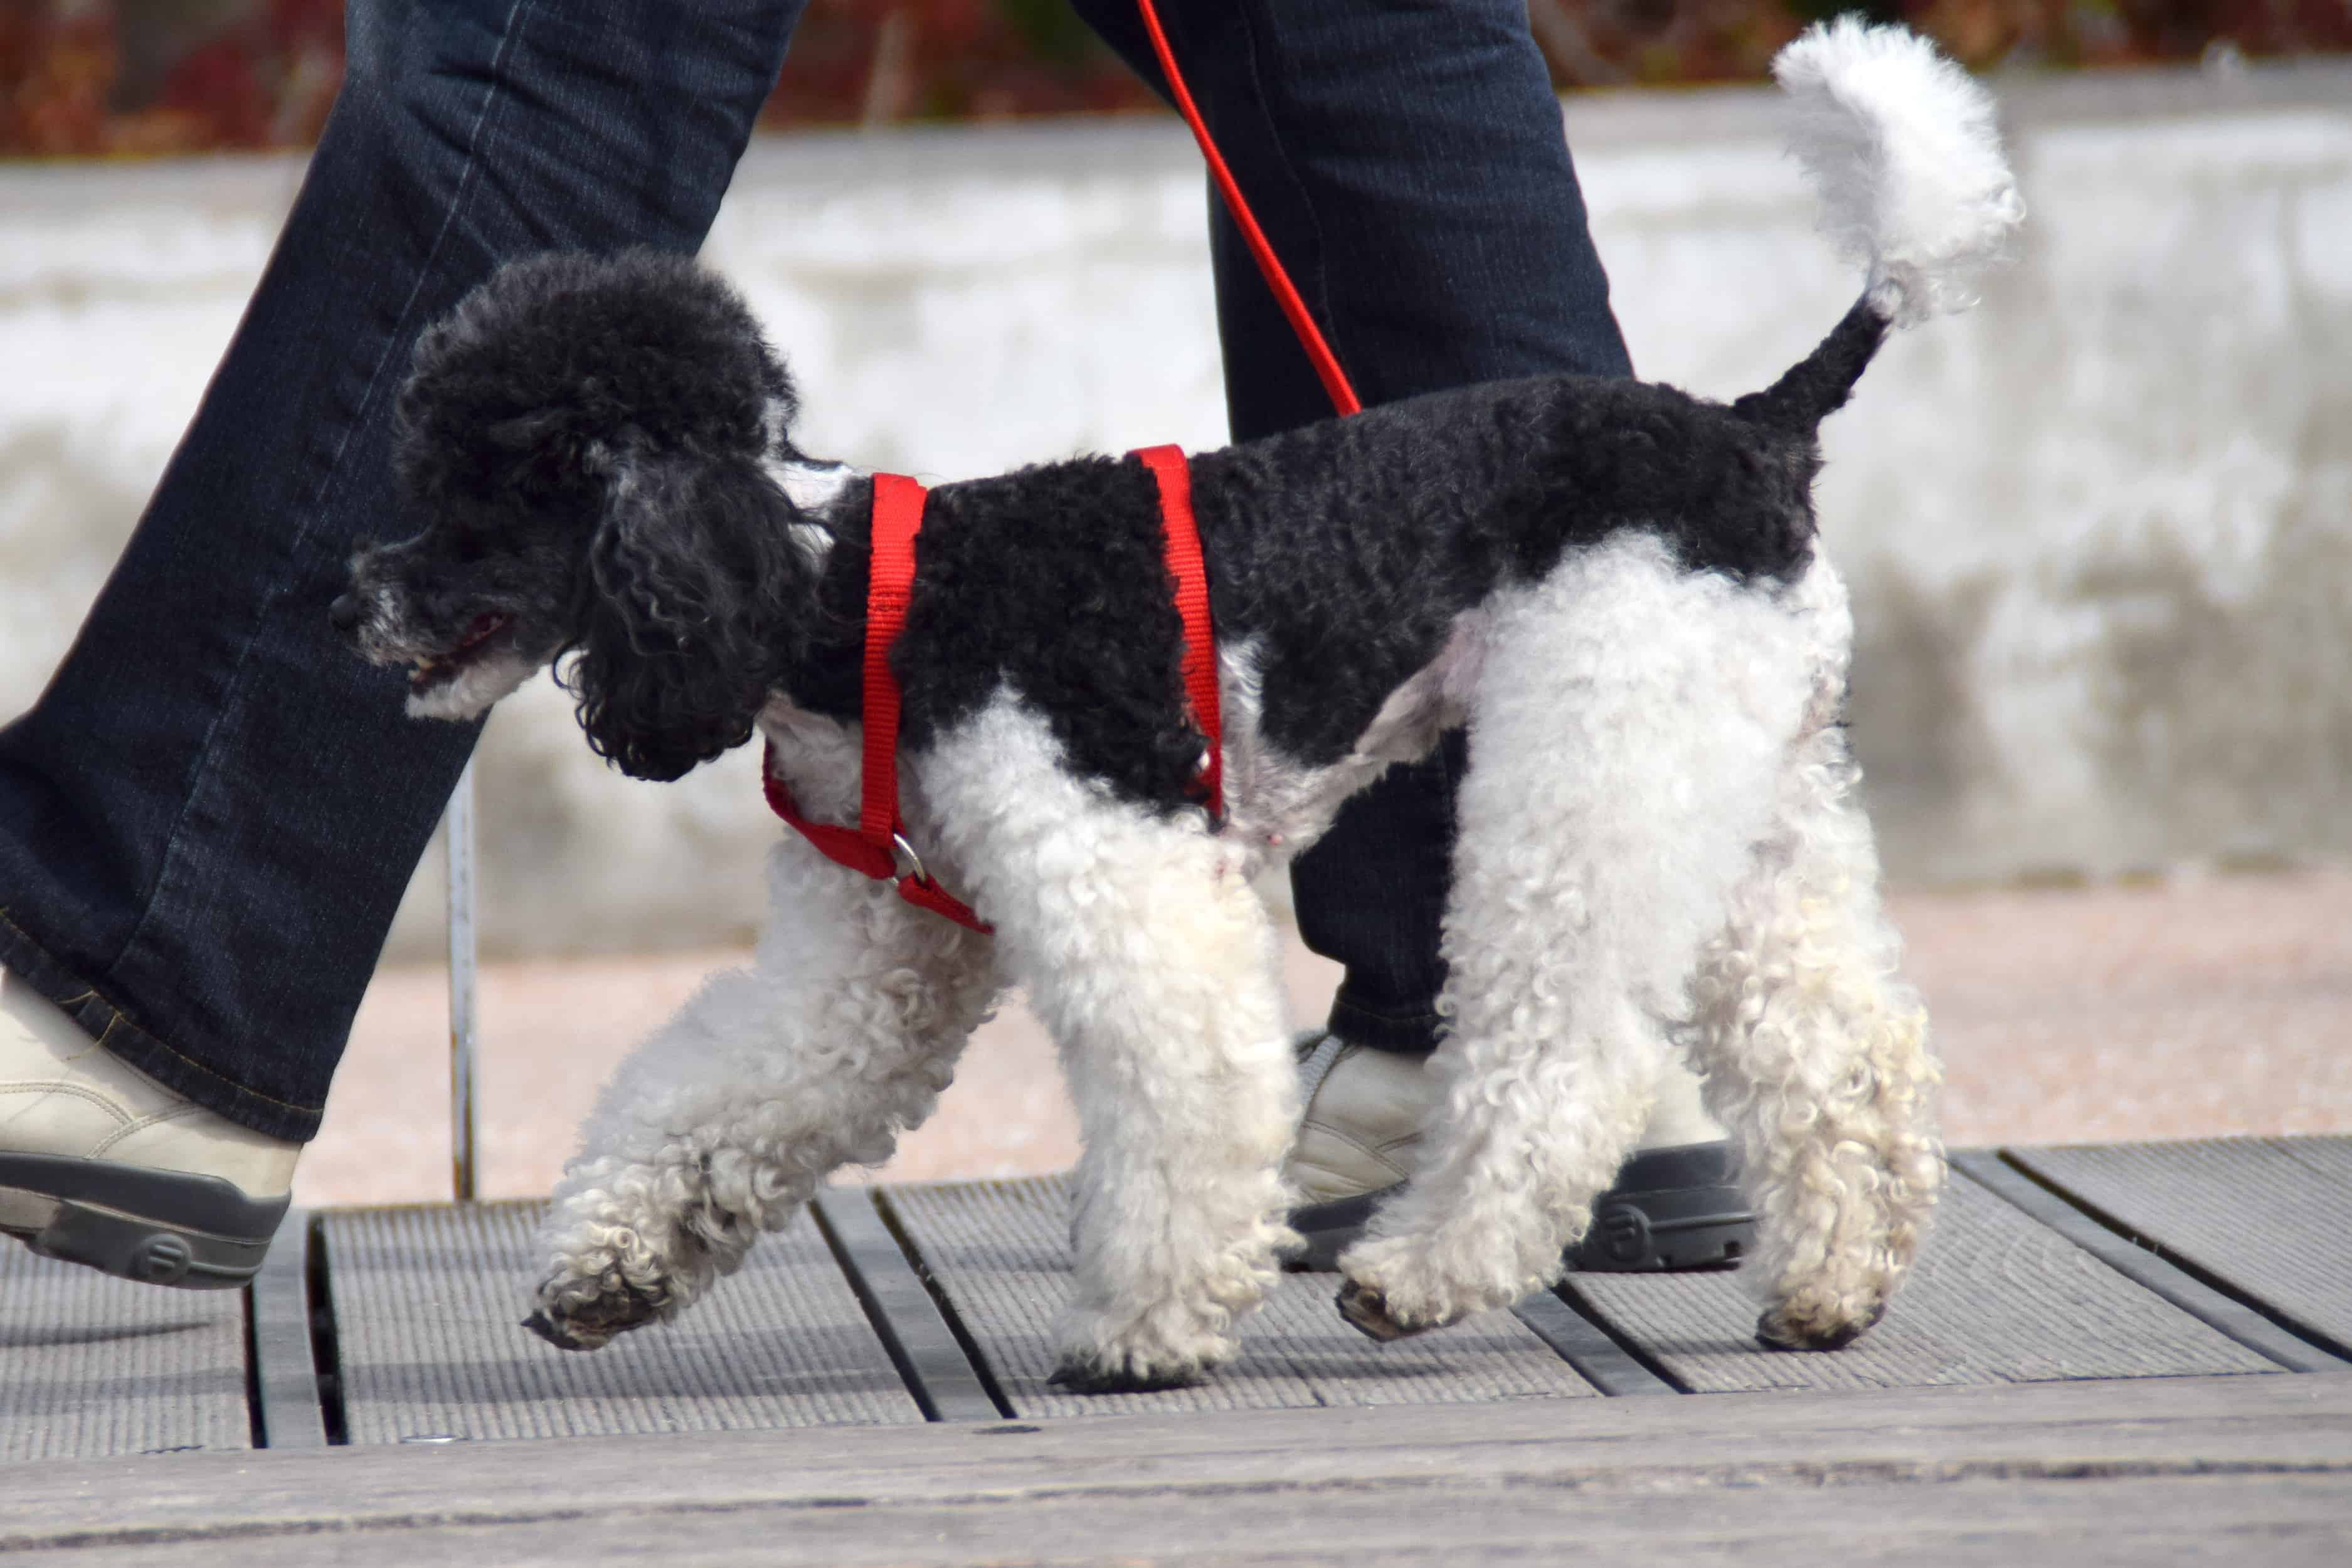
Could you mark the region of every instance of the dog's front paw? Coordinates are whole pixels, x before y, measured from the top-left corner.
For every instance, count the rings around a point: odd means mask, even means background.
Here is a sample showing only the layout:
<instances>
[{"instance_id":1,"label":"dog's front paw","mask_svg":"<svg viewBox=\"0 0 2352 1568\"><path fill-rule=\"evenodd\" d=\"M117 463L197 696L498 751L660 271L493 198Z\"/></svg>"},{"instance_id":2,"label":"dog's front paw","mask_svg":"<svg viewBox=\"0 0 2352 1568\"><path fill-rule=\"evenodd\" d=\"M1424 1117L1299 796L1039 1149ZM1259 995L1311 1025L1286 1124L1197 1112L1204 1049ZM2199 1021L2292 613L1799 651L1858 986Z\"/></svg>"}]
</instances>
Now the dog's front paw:
<instances>
[{"instance_id":1,"label":"dog's front paw","mask_svg":"<svg viewBox=\"0 0 2352 1568\"><path fill-rule=\"evenodd\" d=\"M602 1347L617 1335L664 1316L668 1304L668 1293L635 1284L613 1268L590 1279L559 1274L543 1282L537 1292L537 1307L520 1324L553 1346L569 1351L592 1351Z\"/></svg>"},{"instance_id":2,"label":"dog's front paw","mask_svg":"<svg viewBox=\"0 0 2352 1568\"><path fill-rule=\"evenodd\" d=\"M1197 1385L1207 1381L1213 1368L1201 1362L1137 1363L1127 1357L1107 1359L1090 1356L1065 1359L1049 1379L1051 1384L1073 1393L1089 1394L1154 1392Z\"/></svg>"},{"instance_id":3,"label":"dog's front paw","mask_svg":"<svg viewBox=\"0 0 2352 1568\"><path fill-rule=\"evenodd\" d=\"M1442 1326L1436 1320L1417 1321L1394 1312L1384 1292L1349 1279L1342 1284L1335 1300L1341 1318L1370 1338L1381 1342L1390 1342Z\"/></svg>"},{"instance_id":4,"label":"dog's front paw","mask_svg":"<svg viewBox=\"0 0 2352 1568\"><path fill-rule=\"evenodd\" d=\"M1779 1351L1835 1351L1852 1343L1876 1324L1885 1313L1885 1303L1882 1299L1856 1311L1806 1310L1788 1302L1768 1309L1759 1319L1755 1336L1765 1348Z\"/></svg>"}]
</instances>

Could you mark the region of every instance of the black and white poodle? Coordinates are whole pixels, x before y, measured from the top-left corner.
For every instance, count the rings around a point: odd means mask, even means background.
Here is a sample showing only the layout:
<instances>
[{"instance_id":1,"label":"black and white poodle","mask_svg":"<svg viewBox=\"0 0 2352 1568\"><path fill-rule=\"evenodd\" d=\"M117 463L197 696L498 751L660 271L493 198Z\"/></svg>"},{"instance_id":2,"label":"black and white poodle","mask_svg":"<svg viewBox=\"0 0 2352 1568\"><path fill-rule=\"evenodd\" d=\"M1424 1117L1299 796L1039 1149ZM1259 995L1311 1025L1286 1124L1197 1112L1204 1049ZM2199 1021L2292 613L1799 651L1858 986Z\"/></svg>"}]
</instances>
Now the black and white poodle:
<instances>
[{"instance_id":1,"label":"black and white poodle","mask_svg":"<svg viewBox=\"0 0 2352 1568\"><path fill-rule=\"evenodd\" d=\"M1226 1362L1289 1237L1280 1166L1299 1110L1271 930L1251 879L1322 832L1340 801L1457 723L1471 733L1444 943L1449 1033L1433 1065L1451 1088L1415 1179L1342 1260L1341 1311L1381 1340L1441 1326L1548 1285L1641 1130L1662 1053L1685 1051L1738 1145L1760 1225L1760 1338L1775 1347L1838 1347L1874 1322L1911 1262L1942 1178L1922 1008L1903 984L1841 719L1852 631L1845 591L1822 552L1811 500L1820 420L1842 405L1889 329L1949 306L2021 220L1984 94L1914 37L1843 22L1811 31L1776 63L1834 235L1869 270L1864 296L1819 347L1770 387L1726 406L1634 381L1541 378L1435 395L1190 459L1221 672L1225 818L1213 823L1193 788L1202 747L1178 679L1181 647L1154 482L1136 458L1079 458L933 490L896 668L907 833L933 873L994 926L987 936L921 910L787 836L771 858L772 917L751 971L721 973L622 1068L584 1131L543 1232L534 1327L578 1349L688 1305L845 1163L877 1163L932 1109L975 1022L1015 983L1055 1035L1083 1125L1074 1299L1059 1331L1063 1380L1092 1390L1181 1384ZM481 288L424 341L404 403L403 479L425 531L360 554L335 616L367 658L409 668L412 712L467 719L563 656L591 745L632 775L668 780L758 733L805 810L831 821L856 817L870 479L794 447L793 386L737 297L688 261L643 255L518 263Z\"/></svg>"}]
</instances>

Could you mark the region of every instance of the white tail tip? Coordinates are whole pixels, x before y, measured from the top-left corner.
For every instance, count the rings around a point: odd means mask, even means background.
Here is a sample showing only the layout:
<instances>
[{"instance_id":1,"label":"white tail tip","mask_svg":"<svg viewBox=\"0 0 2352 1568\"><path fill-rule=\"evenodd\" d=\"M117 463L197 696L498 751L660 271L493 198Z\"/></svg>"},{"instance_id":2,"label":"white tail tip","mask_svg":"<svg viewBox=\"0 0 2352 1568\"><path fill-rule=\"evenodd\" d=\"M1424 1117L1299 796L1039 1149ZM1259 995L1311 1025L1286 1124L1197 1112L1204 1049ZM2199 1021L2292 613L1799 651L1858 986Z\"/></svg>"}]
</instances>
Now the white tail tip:
<instances>
[{"instance_id":1,"label":"white tail tip","mask_svg":"<svg viewBox=\"0 0 2352 1568\"><path fill-rule=\"evenodd\" d=\"M1990 95L1925 40L1898 26L1872 26L1847 16L1810 28L1775 58L1773 75L1799 110L1790 142L1824 204L1823 227L1843 253L1868 268L1868 299L1887 320L1899 326L1973 304L1975 279L2003 257L2025 211L2000 145Z\"/></svg>"}]
</instances>

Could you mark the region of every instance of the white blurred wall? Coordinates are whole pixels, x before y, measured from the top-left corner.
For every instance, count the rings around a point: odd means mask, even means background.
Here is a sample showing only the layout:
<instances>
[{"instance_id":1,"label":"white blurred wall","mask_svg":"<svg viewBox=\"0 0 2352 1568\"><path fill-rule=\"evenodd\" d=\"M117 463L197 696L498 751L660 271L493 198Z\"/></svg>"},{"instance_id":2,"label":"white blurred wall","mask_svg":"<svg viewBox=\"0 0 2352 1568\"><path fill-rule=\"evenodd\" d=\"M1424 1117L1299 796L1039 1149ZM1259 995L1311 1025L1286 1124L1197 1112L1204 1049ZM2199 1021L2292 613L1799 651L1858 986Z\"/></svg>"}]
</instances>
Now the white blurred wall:
<instances>
[{"instance_id":1,"label":"white blurred wall","mask_svg":"<svg viewBox=\"0 0 2352 1568\"><path fill-rule=\"evenodd\" d=\"M2318 67L2217 78L2173 75L2000 84L2032 220L2021 258L1975 312L1895 342L1830 427L1822 506L1833 550L1853 584L1862 642L1853 716L1892 871L1912 880L2118 871L2215 858L2342 858L2352 852L2352 67ZM943 480L1079 450L1223 437L1195 155L1173 124L1094 123L763 141L746 160L706 254L744 288L802 381L808 448ZM225 161L141 166L0 167L0 714L29 704L97 589L235 324L301 172L297 161ZM1812 208L1777 145L1772 96L1740 90L1575 100L1568 121L1621 319L1641 373L1716 396L1755 389L1806 351L1852 299L1855 282L1812 234ZM751 861L772 833L746 753L670 787L635 784L600 768L545 681L500 710L482 753L485 935L500 951L687 945L744 934L757 916ZM438 937L432 858L394 934L396 953L424 953Z\"/></svg>"}]
</instances>

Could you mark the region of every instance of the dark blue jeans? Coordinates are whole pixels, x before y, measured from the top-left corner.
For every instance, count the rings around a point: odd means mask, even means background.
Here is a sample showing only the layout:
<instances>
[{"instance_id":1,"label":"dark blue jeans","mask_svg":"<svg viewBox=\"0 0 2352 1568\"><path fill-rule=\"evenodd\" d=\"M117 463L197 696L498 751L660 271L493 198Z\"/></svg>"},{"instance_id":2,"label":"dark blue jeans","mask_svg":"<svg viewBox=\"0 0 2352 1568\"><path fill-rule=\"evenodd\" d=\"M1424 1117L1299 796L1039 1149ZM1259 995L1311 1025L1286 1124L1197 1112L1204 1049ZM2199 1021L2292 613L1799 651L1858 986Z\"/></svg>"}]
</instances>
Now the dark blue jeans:
<instances>
[{"instance_id":1,"label":"dark blue jeans","mask_svg":"<svg viewBox=\"0 0 2352 1568\"><path fill-rule=\"evenodd\" d=\"M355 542L408 531L389 505L390 409L417 333L504 260L553 247L698 247L777 70L802 0L356 0L350 9L346 83L247 315L113 575L37 706L0 733L0 963L61 1004L110 1050L184 1095L270 1136L309 1139L395 906L475 739L472 731L405 719L399 676L363 666L330 632L327 612Z\"/></svg>"},{"instance_id":2,"label":"dark blue jeans","mask_svg":"<svg viewBox=\"0 0 2352 1568\"><path fill-rule=\"evenodd\" d=\"M0 734L0 962L66 1007L112 1051L187 1097L268 1135L310 1138L394 910L474 739L470 731L407 721L398 676L363 667L330 636L325 611L357 542L406 527L388 510L390 407L417 332L502 261L544 249L699 246L803 0L353 0L346 85L247 317L111 580L39 703ZM1368 402L1502 374L1624 366L1552 102L1516 0L1402 6L1365 0L1192 0L1171 18L1196 96ZM1349 965L1337 1016L1351 1037L1409 1048L1429 1042L1451 819L1444 761L1370 795L1299 868L1301 921L1311 943ZM1214 247L1235 435L1254 436L1324 416L1321 391L1221 220ZM1132 54L1123 0L1097 0L1100 25Z\"/></svg>"}]
</instances>

